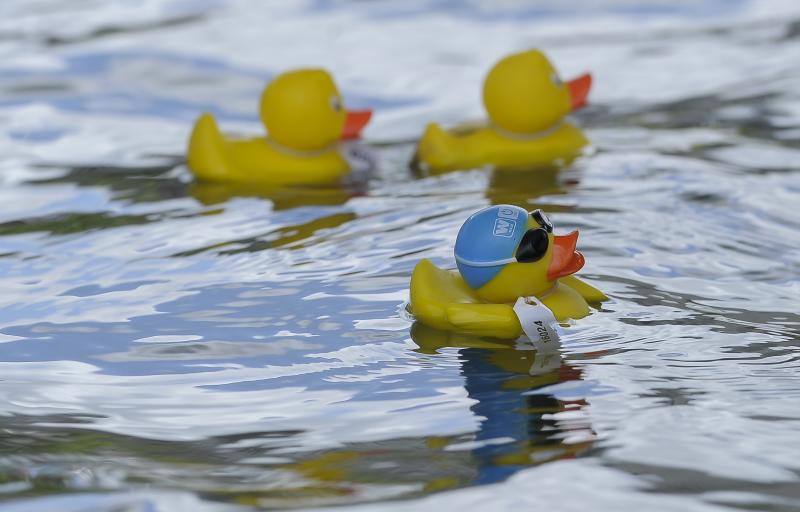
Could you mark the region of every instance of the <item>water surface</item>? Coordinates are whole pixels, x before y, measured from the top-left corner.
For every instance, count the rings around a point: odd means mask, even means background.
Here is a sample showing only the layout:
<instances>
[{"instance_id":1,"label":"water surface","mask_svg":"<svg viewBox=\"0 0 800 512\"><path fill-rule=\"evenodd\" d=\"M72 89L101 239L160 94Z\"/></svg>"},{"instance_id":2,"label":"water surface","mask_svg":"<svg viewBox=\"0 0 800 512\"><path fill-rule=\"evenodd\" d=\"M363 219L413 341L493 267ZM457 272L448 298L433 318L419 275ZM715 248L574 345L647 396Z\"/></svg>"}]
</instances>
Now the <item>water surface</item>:
<instances>
[{"instance_id":1,"label":"water surface","mask_svg":"<svg viewBox=\"0 0 800 512\"><path fill-rule=\"evenodd\" d=\"M153 0L141 3L4 2L0 12L0 494L4 510L246 510L359 504L369 510L445 510L547 507L556 510L796 510L800 501L800 389L798 378L800 263L800 10L790 2L705 1L636 3L611 0L545 8L536 3L368 2L263 3ZM452 268L452 243L461 221L481 206L507 202L548 211L559 230L580 229L586 278L613 297L600 311L566 329L560 358L546 359L523 345L448 337L411 323L404 311L410 271L421 257ZM381 161L372 178L349 187L291 192L194 184L182 160L193 117L210 109L228 130L256 133L255 101L268 77L297 65L321 65L333 70L350 106L373 106L378 112L365 137ZM448 123L481 116L479 92L483 72L504 53L534 45L546 49L566 77L590 69L596 77L591 106L579 115L594 149L563 172L521 177L480 169L421 179L408 170L414 139L430 119Z\"/></svg>"}]
</instances>

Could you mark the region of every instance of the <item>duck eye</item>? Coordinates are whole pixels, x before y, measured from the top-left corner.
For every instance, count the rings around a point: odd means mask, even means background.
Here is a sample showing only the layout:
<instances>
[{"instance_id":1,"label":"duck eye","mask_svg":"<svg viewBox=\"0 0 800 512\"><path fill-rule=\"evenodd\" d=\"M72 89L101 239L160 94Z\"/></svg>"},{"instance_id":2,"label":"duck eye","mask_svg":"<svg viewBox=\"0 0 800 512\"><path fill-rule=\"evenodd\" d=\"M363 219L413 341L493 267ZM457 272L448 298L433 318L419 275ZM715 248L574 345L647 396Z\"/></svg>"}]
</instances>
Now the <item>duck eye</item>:
<instances>
[{"instance_id":1,"label":"duck eye","mask_svg":"<svg viewBox=\"0 0 800 512\"><path fill-rule=\"evenodd\" d=\"M332 96L330 101L332 109L337 112L343 110L342 99L338 96Z\"/></svg>"},{"instance_id":2,"label":"duck eye","mask_svg":"<svg viewBox=\"0 0 800 512\"><path fill-rule=\"evenodd\" d=\"M551 221L547 215L540 209L537 209L529 213L539 224L546 232L551 233L553 232L553 225Z\"/></svg>"},{"instance_id":3,"label":"duck eye","mask_svg":"<svg viewBox=\"0 0 800 512\"><path fill-rule=\"evenodd\" d=\"M553 83L553 84L559 87L563 85L562 81L556 72L553 72L550 78Z\"/></svg>"}]
</instances>

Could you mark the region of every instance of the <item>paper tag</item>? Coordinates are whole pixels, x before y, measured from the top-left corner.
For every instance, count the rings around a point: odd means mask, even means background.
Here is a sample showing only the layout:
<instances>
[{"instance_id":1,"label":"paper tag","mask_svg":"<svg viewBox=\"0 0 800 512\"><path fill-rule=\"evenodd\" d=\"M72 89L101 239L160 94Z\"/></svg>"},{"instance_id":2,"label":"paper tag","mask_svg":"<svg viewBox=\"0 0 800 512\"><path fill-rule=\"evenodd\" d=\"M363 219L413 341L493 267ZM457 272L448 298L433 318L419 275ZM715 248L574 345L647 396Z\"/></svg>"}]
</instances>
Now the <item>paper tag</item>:
<instances>
[{"instance_id":1,"label":"paper tag","mask_svg":"<svg viewBox=\"0 0 800 512\"><path fill-rule=\"evenodd\" d=\"M530 375L535 376L548 374L560 368L563 364L563 360L559 352L538 352L538 350L534 356L534 360L529 371Z\"/></svg>"},{"instance_id":2,"label":"paper tag","mask_svg":"<svg viewBox=\"0 0 800 512\"><path fill-rule=\"evenodd\" d=\"M556 328L557 322L552 312L540 301L534 297L520 297L514 305L513 309L517 316L524 332L532 342L538 352L548 352L557 351L560 347L558 334Z\"/></svg>"}]
</instances>

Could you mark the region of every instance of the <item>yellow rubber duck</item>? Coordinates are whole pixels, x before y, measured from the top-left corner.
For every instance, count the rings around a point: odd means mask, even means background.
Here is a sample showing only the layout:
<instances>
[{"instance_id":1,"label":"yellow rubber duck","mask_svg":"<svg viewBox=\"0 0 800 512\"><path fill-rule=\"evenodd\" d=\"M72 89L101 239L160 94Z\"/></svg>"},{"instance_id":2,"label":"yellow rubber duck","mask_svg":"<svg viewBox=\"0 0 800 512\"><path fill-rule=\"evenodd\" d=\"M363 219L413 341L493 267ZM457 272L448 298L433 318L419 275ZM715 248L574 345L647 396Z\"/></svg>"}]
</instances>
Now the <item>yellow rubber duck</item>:
<instances>
[{"instance_id":1,"label":"yellow rubber duck","mask_svg":"<svg viewBox=\"0 0 800 512\"><path fill-rule=\"evenodd\" d=\"M578 231L563 236L553 235L553 224L541 210L530 212L513 205L497 205L482 209L469 217L460 230L455 245L455 254L458 271L442 270L426 259L419 262L412 273L410 289L410 309L418 321L437 329L478 336L515 339L524 332L512 305L521 297L536 297L550 310L558 321L581 318L589 314L589 305L608 300L602 292L572 275L584 266L584 256L576 250Z\"/></svg>"},{"instance_id":2,"label":"yellow rubber duck","mask_svg":"<svg viewBox=\"0 0 800 512\"><path fill-rule=\"evenodd\" d=\"M341 95L329 73L321 69L300 69L281 74L271 81L262 93L260 104L260 117L268 133L267 137L245 138L226 137L221 133L213 116L208 113L202 114L196 122L188 144L188 165L199 180L212 182L253 183L264 185L287 185L328 184L336 182L350 171L349 164L339 151L339 142L343 139L355 139L371 117L371 110L346 112Z\"/></svg>"},{"instance_id":3,"label":"yellow rubber duck","mask_svg":"<svg viewBox=\"0 0 800 512\"><path fill-rule=\"evenodd\" d=\"M491 165L500 168L532 168L573 159L588 142L580 129L564 119L567 114L585 105L592 81L590 73L563 83L557 72L545 55L538 49L506 56L489 71L483 86L483 102L489 118L488 124L470 128L447 130L434 123L428 125L418 145L416 159L419 167L432 174Z\"/></svg>"}]
</instances>

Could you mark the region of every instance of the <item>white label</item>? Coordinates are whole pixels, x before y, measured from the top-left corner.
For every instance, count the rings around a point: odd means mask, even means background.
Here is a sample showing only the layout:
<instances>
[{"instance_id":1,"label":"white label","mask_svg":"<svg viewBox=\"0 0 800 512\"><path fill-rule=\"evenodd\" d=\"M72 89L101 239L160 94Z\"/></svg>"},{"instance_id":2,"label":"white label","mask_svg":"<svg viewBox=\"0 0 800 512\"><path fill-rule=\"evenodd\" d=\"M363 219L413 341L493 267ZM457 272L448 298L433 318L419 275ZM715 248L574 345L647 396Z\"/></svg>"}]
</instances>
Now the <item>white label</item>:
<instances>
[{"instance_id":1,"label":"white label","mask_svg":"<svg viewBox=\"0 0 800 512\"><path fill-rule=\"evenodd\" d=\"M498 211L498 217L507 219L514 220L518 219L519 215L519 210L514 209L510 208L501 207Z\"/></svg>"},{"instance_id":2,"label":"white label","mask_svg":"<svg viewBox=\"0 0 800 512\"><path fill-rule=\"evenodd\" d=\"M515 304L513 308L519 320L523 330L535 347L539 353L550 352L557 351L560 347L558 334L556 328L557 321L551 310L540 301L534 297L520 297Z\"/></svg>"},{"instance_id":3,"label":"white label","mask_svg":"<svg viewBox=\"0 0 800 512\"><path fill-rule=\"evenodd\" d=\"M527 335L523 334L516 341L515 349L523 351L533 351L533 361L528 374L535 376L547 374L559 369L563 364L563 359L560 352L556 350L542 351L538 351L536 347Z\"/></svg>"},{"instance_id":4,"label":"white label","mask_svg":"<svg viewBox=\"0 0 800 512\"><path fill-rule=\"evenodd\" d=\"M544 375L550 373L559 368L563 365L563 360L560 354L558 353L536 352L534 356L534 360L528 373L533 376Z\"/></svg>"},{"instance_id":5,"label":"white label","mask_svg":"<svg viewBox=\"0 0 800 512\"><path fill-rule=\"evenodd\" d=\"M506 220L499 218L495 220L493 231L493 235L497 237L505 237L509 238L513 235L516 228L516 221Z\"/></svg>"}]
</instances>

